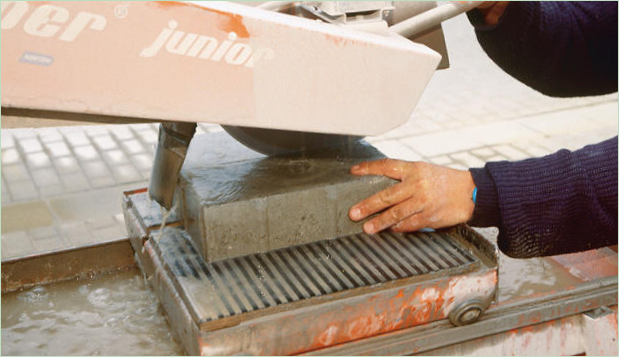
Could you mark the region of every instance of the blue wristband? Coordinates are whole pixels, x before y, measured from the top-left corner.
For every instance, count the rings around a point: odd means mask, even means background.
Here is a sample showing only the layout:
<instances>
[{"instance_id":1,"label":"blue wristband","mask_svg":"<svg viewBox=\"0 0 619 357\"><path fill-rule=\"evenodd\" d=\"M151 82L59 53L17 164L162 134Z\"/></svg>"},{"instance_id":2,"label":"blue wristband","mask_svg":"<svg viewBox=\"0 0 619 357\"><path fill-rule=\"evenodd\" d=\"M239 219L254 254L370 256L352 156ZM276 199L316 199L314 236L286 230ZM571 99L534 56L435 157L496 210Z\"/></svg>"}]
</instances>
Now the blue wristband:
<instances>
[{"instance_id":1,"label":"blue wristband","mask_svg":"<svg viewBox=\"0 0 619 357\"><path fill-rule=\"evenodd\" d=\"M474 204L476 204L477 193L478 191L477 187L475 187L472 194L472 199Z\"/></svg>"}]
</instances>

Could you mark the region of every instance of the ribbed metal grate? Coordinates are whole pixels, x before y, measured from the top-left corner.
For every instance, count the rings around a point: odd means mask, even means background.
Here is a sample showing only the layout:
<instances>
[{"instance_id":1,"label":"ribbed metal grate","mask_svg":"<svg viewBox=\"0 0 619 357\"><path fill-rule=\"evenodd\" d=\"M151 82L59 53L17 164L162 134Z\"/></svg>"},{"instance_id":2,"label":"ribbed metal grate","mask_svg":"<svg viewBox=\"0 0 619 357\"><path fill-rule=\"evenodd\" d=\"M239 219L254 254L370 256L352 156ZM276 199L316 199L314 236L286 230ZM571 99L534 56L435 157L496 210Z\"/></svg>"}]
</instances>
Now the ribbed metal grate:
<instances>
[{"instance_id":1,"label":"ribbed metal grate","mask_svg":"<svg viewBox=\"0 0 619 357\"><path fill-rule=\"evenodd\" d=\"M195 314L204 322L350 289L363 287L424 274L431 274L448 269L471 265L479 260L462 248L456 241L440 233L397 234L388 232L370 236L363 234L334 239L206 264L193 246L185 232L177 229L168 229L159 243L161 255L180 283L179 286L190 301Z\"/></svg>"}]
</instances>

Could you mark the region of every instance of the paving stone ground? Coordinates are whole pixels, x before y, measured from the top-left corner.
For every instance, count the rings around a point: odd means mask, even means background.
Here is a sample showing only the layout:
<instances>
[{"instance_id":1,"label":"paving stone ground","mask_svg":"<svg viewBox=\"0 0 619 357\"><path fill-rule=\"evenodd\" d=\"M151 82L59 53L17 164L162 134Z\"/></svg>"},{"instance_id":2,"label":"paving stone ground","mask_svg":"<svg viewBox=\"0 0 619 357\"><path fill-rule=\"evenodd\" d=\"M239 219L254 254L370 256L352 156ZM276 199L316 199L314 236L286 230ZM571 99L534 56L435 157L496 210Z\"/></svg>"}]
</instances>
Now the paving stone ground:
<instances>
[{"instance_id":1,"label":"paving stone ground","mask_svg":"<svg viewBox=\"0 0 619 357\"><path fill-rule=\"evenodd\" d=\"M517 160L545 155L562 148L574 149L618 135L617 94L596 97L561 99L546 97L511 78L489 60L477 43L472 28L463 16L446 22L444 26L451 65L450 69L437 72L408 123L397 129L368 140L389 157L410 160L422 160L461 169L482 166L486 161ZM157 139L157 124L64 127L60 128L2 130L0 140L1 152L2 260L114 239L125 236L120 203L122 190L146 187ZM200 124L198 132L210 132L222 130L218 125Z\"/></svg>"}]
</instances>

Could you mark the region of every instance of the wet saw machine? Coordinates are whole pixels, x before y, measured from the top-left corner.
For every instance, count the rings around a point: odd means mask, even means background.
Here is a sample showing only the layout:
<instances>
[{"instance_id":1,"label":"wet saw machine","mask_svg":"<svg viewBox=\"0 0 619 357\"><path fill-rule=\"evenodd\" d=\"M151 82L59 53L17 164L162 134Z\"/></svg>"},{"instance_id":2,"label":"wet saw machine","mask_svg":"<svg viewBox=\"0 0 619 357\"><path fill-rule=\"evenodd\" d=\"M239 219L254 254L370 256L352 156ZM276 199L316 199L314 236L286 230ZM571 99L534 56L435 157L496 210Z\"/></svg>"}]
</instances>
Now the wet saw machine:
<instances>
[{"instance_id":1,"label":"wet saw machine","mask_svg":"<svg viewBox=\"0 0 619 357\"><path fill-rule=\"evenodd\" d=\"M359 142L363 137L382 134L406 122L436 69L449 66L440 22L477 6L479 2L451 2L437 6L435 2L345 1L268 2L255 7L225 2L2 2L2 128L65 125L73 122L120 123L162 122L149 188L125 193L124 214L137 259L156 291L181 342L190 354L295 354L312 352L444 319L457 327L475 322L494 299L497 291L498 268L496 247L465 226L439 232L365 235L359 230L300 244L282 244L270 248L211 256L214 231L205 228L208 217L205 197L190 208L184 187L178 188L181 169L191 173L194 186L210 184L199 158L185 163L192 140L199 121L221 124L228 134L253 151L242 153L260 170L279 169L298 152L310 153L340 147L362 146L358 159L376 158L376 152ZM232 228L219 225L215 242L228 239ZM342 203L336 189L327 198ZM175 205L186 206L164 214L160 207L171 209ZM218 150L216 141L203 152ZM220 154L236 161L233 151Z\"/></svg>"}]
</instances>

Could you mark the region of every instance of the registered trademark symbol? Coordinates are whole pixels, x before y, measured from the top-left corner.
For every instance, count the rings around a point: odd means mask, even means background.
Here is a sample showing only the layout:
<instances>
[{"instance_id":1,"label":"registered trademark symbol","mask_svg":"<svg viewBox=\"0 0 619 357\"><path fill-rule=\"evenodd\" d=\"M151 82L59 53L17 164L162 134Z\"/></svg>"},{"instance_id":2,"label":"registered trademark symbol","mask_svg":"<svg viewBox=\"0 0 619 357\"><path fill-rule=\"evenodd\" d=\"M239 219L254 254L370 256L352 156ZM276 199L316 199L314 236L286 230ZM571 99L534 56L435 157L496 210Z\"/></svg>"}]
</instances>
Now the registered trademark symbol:
<instances>
[{"instance_id":1,"label":"registered trademark symbol","mask_svg":"<svg viewBox=\"0 0 619 357\"><path fill-rule=\"evenodd\" d=\"M128 16L129 10L129 4L120 4L122 5L117 5L114 9L114 14L116 18L121 19L125 18Z\"/></svg>"}]
</instances>

